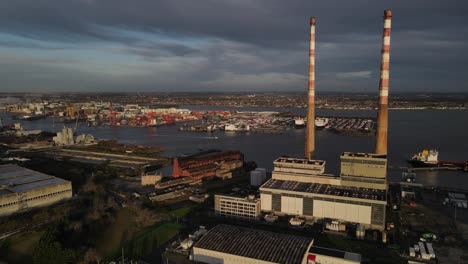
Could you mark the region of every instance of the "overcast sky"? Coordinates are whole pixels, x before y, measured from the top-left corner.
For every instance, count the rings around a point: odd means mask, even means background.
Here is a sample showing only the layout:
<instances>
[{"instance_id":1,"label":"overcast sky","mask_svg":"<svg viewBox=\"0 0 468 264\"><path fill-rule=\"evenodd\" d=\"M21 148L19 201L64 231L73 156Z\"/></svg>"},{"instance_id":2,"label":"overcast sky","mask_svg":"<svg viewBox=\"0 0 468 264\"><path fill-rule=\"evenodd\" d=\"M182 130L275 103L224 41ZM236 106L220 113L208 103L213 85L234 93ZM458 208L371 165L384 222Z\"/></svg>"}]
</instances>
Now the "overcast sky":
<instances>
[{"instance_id":1,"label":"overcast sky","mask_svg":"<svg viewBox=\"0 0 468 264\"><path fill-rule=\"evenodd\" d=\"M468 0L432 0L393 1L383 0L327 0L321 1L303 0L166 0L0 0L0 92L105 91L294 91L307 91L309 16L317 17L316 50L316 91L378 92L381 42L383 26L383 11L388 8L393 12L391 43L390 92L468 92L468 55L467 51L468 29Z\"/></svg>"}]
</instances>

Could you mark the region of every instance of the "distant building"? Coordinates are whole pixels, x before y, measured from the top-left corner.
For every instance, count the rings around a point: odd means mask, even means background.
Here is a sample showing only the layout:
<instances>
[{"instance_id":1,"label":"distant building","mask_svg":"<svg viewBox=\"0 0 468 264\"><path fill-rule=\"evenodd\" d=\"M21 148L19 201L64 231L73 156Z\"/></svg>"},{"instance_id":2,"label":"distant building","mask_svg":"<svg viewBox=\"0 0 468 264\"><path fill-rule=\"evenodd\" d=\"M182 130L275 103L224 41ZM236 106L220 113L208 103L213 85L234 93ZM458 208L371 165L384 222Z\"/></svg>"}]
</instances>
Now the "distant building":
<instances>
[{"instance_id":1,"label":"distant building","mask_svg":"<svg viewBox=\"0 0 468 264\"><path fill-rule=\"evenodd\" d=\"M55 137L53 137L54 144L60 146L64 146L78 144L90 144L95 143L95 139L93 135L89 134L84 134L76 136L76 138L74 137L74 133L72 128L68 128L64 127L60 133L59 131Z\"/></svg>"},{"instance_id":2,"label":"distant building","mask_svg":"<svg viewBox=\"0 0 468 264\"><path fill-rule=\"evenodd\" d=\"M72 145L74 144L73 129L64 127L60 133L59 131L55 137L53 137L53 140L55 144L60 146L67 145Z\"/></svg>"},{"instance_id":3,"label":"distant building","mask_svg":"<svg viewBox=\"0 0 468 264\"><path fill-rule=\"evenodd\" d=\"M142 175L141 178L141 185L143 186L150 185L154 185L162 180L162 175L160 174L152 174L150 175Z\"/></svg>"},{"instance_id":4,"label":"distant building","mask_svg":"<svg viewBox=\"0 0 468 264\"><path fill-rule=\"evenodd\" d=\"M197 184L201 181L200 180L196 181L189 177L182 177L174 179L162 182L155 183L155 191L147 195L151 201L156 202L162 204L168 204L175 203L181 201L188 200L190 196L192 196L197 188L193 186Z\"/></svg>"},{"instance_id":5,"label":"distant building","mask_svg":"<svg viewBox=\"0 0 468 264\"><path fill-rule=\"evenodd\" d=\"M260 199L253 195L245 197L242 197L230 195L215 195L215 214L230 217L235 217L249 219L259 219L261 214Z\"/></svg>"},{"instance_id":6,"label":"distant building","mask_svg":"<svg viewBox=\"0 0 468 264\"><path fill-rule=\"evenodd\" d=\"M244 159L243 154L239 151L231 151L209 150L192 155L174 158L173 165L173 177L190 177L196 179L201 179L209 177L231 178L237 169L242 168Z\"/></svg>"},{"instance_id":7,"label":"distant building","mask_svg":"<svg viewBox=\"0 0 468 264\"><path fill-rule=\"evenodd\" d=\"M68 199L72 197L72 186L71 182L45 174L14 165L2 165L0 168L0 216L7 215L32 208L49 205L62 200Z\"/></svg>"}]
</instances>

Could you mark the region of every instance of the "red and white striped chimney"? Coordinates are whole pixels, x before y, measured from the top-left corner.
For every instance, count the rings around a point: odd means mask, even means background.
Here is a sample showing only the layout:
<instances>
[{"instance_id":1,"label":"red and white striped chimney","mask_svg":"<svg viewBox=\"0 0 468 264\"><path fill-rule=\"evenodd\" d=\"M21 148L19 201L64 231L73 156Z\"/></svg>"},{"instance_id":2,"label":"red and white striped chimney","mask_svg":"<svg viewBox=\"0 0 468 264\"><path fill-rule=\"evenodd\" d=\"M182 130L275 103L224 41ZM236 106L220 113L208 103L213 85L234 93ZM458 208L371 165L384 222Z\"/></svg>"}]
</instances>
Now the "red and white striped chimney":
<instances>
[{"instance_id":1,"label":"red and white striped chimney","mask_svg":"<svg viewBox=\"0 0 468 264\"><path fill-rule=\"evenodd\" d=\"M390 44L391 22L392 14L390 10L385 10L384 15L384 23L383 40L381 56L381 71L379 89L379 103L377 124L376 143L376 148L375 152L378 154L387 154L388 134L388 106L389 84L389 74L390 52Z\"/></svg>"},{"instance_id":2,"label":"red and white striped chimney","mask_svg":"<svg viewBox=\"0 0 468 264\"><path fill-rule=\"evenodd\" d=\"M309 70L308 93L308 106L307 123L306 142L305 157L311 160L315 151L315 27L316 21L315 17L310 17L310 39L309 62Z\"/></svg>"}]
</instances>

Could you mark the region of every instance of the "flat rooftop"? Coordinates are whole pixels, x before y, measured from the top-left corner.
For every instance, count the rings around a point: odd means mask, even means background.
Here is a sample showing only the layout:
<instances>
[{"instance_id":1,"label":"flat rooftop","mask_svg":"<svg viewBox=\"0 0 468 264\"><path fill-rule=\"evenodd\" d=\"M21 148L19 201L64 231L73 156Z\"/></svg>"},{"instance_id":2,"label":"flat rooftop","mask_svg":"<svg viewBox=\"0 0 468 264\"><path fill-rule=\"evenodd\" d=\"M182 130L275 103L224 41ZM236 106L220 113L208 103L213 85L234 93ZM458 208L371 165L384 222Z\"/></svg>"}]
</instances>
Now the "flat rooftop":
<instances>
[{"instance_id":1,"label":"flat rooftop","mask_svg":"<svg viewBox=\"0 0 468 264\"><path fill-rule=\"evenodd\" d=\"M368 158L385 159L387 158L387 155L371 153L367 153L353 152L343 152L341 156L342 157L357 157Z\"/></svg>"},{"instance_id":2,"label":"flat rooftop","mask_svg":"<svg viewBox=\"0 0 468 264\"><path fill-rule=\"evenodd\" d=\"M324 160L311 160L303 158L299 158L283 157L278 157L274 162L284 163L297 164L302 164L313 165L322 166L326 163L325 162Z\"/></svg>"},{"instance_id":3,"label":"flat rooftop","mask_svg":"<svg viewBox=\"0 0 468 264\"><path fill-rule=\"evenodd\" d=\"M287 191L308 193L329 195L353 198L372 200L382 201L386 201L386 191L384 190L372 189L346 186L325 184L313 183L309 183L294 181L289 181L273 179L269 179L266 183L261 186L261 188L283 190Z\"/></svg>"},{"instance_id":4,"label":"flat rooftop","mask_svg":"<svg viewBox=\"0 0 468 264\"><path fill-rule=\"evenodd\" d=\"M314 239L304 237L296 236L240 227L236 226L220 224L216 226L207 232L199 241L195 243L194 247L255 259L276 263L292 264L301 263L309 247Z\"/></svg>"},{"instance_id":5,"label":"flat rooftop","mask_svg":"<svg viewBox=\"0 0 468 264\"><path fill-rule=\"evenodd\" d=\"M61 184L70 182L50 175L45 174L35 171L24 168L16 165L9 164L7 165L0 165L0 196L7 195L13 193L17 193L24 192L35 189L50 186Z\"/></svg>"},{"instance_id":6,"label":"flat rooftop","mask_svg":"<svg viewBox=\"0 0 468 264\"><path fill-rule=\"evenodd\" d=\"M361 255L359 254L342 251L334 249L312 246L309 251L310 254L316 254L321 255L338 258L358 262L360 263L361 259Z\"/></svg>"},{"instance_id":7,"label":"flat rooftop","mask_svg":"<svg viewBox=\"0 0 468 264\"><path fill-rule=\"evenodd\" d=\"M244 195L233 193L221 193L219 194L215 194L215 196L218 196L227 199L232 199L239 200L247 202L257 202L261 199L255 195L253 195L253 199L252 200L249 196L251 195Z\"/></svg>"}]
</instances>

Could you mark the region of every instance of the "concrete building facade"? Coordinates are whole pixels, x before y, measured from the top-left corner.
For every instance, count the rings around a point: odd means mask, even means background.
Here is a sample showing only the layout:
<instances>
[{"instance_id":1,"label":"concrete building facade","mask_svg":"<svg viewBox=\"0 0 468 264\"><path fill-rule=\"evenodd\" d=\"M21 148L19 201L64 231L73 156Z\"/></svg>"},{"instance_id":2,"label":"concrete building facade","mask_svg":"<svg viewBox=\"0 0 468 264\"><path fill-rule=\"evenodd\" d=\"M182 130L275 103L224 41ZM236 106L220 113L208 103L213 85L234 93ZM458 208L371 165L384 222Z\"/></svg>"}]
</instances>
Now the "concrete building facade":
<instances>
[{"instance_id":1,"label":"concrete building facade","mask_svg":"<svg viewBox=\"0 0 468 264\"><path fill-rule=\"evenodd\" d=\"M341 184L347 186L380 189L387 190L387 159L386 155L379 154L365 153L344 152L341 156Z\"/></svg>"},{"instance_id":2,"label":"concrete building facade","mask_svg":"<svg viewBox=\"0 0 468 264\"><path fill-rule=\"evenodd\" d=\"M260 218L261 212L261 203L260 199L253 196L244 197L240 197L228 195L215 195L215 214L230 217L236 217L248 219L256 219Z\"/></svg>"},{"instance_id":3,"label":"concrete building facade","mask_svg":"<svg viewBox=\"0 0 468 264\"><path fill-rule=\"evenodd\" d=\"M71 182L35 171L14 165L2 165L0 168L0 216L12 214L16 212L23 211L32 208L49 205L72 197L72 186Z\"/></svg>"}]
</instances>

